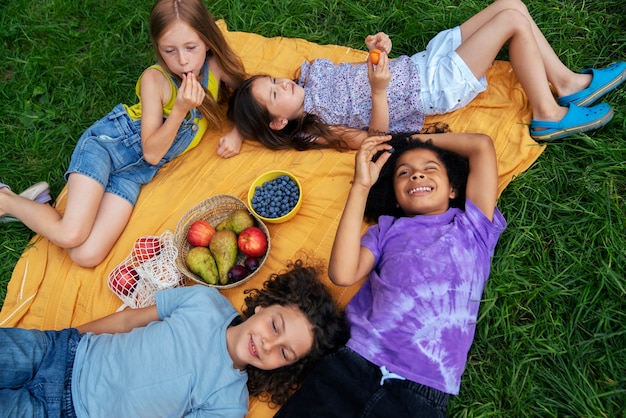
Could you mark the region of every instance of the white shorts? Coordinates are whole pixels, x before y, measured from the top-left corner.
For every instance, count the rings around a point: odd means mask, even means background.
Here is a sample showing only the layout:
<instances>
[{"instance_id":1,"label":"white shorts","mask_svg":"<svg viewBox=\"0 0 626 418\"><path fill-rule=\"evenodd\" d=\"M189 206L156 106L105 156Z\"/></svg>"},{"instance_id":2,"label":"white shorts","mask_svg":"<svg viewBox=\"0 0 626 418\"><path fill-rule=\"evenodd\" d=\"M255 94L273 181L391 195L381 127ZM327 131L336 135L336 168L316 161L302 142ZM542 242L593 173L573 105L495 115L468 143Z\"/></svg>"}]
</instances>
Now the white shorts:
<instances>
[{"instance_id":1,"label":"white shorts","mask_svg":"<svg viewBox=\"0 0 626 418\"><path fill-rule=\"evenodd\" d=\"M464 61L455 51L462 42L460 27L457 27L439 32L428 44L426 50L415 54L411 58L418 68L421 79L421 97L426 115L443 114L456 110L465 106L470 102L480 93L486 89L487 83L485 75L477 79Z\"/></svg>"}]
</instances>

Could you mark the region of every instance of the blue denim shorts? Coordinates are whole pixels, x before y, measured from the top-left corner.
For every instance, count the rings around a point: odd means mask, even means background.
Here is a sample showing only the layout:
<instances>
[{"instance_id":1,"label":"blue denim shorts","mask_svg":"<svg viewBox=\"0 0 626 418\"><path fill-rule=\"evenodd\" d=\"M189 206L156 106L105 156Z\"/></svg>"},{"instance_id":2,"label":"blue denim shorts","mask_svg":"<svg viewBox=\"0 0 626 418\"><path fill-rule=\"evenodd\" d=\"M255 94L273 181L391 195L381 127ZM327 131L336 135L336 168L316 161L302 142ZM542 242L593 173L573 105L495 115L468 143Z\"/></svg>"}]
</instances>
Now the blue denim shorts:
<instances>
[{"instance_id":1,"label":"blue denim shorts","mask_svg":"<svg viewBox=\"0 0 626 418\"><path fill-rule=\"evenodd\" d=\"M327 356L319 362L305 380L301 388L292 395L275 416L275 418L315 418L319 417L330 418L361 418L388 417L401 418L406 417L437 418L445 417L449 395L436 389L425 386L412 381L393 378L384 379L381 368L365 359L348 347L342 347L336 352Z\"/></svg>"},{"instance_id":2,"label":"blue denim shorts","mask_svg":"<svg viewBox=\"0 0 626 418\"><path fill-rule=\"evenodd\" d=\"M455 50L459 47L462 41L460 27L457 27L440 32L428 44L426 50L413 55L411 59L418 67L421 80L421 95L426 115L444 114L464 107L480 93L486 89L487 83L485 75L477 79L464 61Z\"/></svg>"},{"instance_id":3,"label":"blue denim shorts","mask_svg":"<svg viewBox=\"0 0 626 418\"><path fill-rule=\"evenodd\" d=\"M134 206L138 197L141 185L150 182L162 166L183 152L191 142L198 128L192 118L185 120L179 129L175 140L166 154L158 164L152 165L145 160L142 148L141 137L141 120L133 121L128 115L124 106L119 104L110 113L95 123L83 133L76 146L71 159L69 167L65 175L66 181L71 173L79 173L89 177L100 183L106 192L115 194L127 200Z\"/></svg>"}]
</instances>

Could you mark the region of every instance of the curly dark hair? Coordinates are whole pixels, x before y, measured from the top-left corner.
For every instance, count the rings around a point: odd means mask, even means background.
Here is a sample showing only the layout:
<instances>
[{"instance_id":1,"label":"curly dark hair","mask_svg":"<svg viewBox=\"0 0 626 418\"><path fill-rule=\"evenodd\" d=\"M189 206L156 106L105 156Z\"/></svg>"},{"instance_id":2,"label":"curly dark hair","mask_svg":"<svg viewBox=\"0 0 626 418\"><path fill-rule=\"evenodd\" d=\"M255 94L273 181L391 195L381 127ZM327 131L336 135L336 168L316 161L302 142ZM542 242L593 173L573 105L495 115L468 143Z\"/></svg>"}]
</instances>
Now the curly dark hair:
<instances>
[{"instance_id":1,"label":"curly dark hair","mask_svg":"<svg viewBox=\"0 0 626 418\"><path fill-rule=\"evenodd\" d=\"M427 149L433 151L446 168L449 181L456 194L455 198L450 199L450 207L465 209L465 194L467 179L469 172L469 165L466 159L455 153L436 147L431 140L423 141L413 138L411 133L394 134L388 143L393 146L393 153L383 167L378 179L369 191L365 211L365 219L369 222L376 222L381 215L388 215L396 218L406 216L403 210L398 206L393 185L394 173L398 159L404 152L415 149Z\"/></svg>"},{"instance_id":2,"label":"curly dark hair","mask_svg":"<svg viewBox=\"0 0 626 418\"><path fill-rule=\"evenodd\" d=\"M347 341L348 333L343 317L343 312L334 301L329 291L320 280L322 269L321 264L306 266L302 259L287 263L287 271L272 274L268 280L264 282L262 289L250 289L243 291L246 295L242 316L244 320L252 316L256 307L275 305L297 307L313 326L313 345L309 354L293 364L274 370L262 370L249 365L245 368L248 374L248 387L250 395L257 396L276 405L282 405L292 393L298 389L305 376L312 368L315 362Z\"/></svg>"}]
</instances>

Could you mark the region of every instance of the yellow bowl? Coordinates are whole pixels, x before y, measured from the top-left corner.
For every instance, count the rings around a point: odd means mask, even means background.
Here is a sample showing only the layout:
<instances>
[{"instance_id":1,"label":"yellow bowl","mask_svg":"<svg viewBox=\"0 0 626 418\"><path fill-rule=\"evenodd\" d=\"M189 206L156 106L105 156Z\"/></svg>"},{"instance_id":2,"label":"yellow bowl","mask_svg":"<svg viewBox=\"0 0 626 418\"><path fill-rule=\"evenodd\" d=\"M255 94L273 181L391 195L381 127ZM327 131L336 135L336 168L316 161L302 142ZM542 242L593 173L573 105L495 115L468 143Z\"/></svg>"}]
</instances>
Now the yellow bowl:
<instances>
[{"instance_id":1,"label":"yellow bowl","mask_svg":"<svg viewBox=\"0 0 626 418\"><path fill-rule=\"evenodd\" d=\"M302 188L298 179L292 174L284 170L272 170L260 175L251 185L248 192L248 206L253 213L262 220L267 223L281 223L289 220L295 216L301 206L302 200ZM257 187L263 187L264 184L283 175L285 175L292 179L297 185L299 192L299 196L296 205L292 208L290 212L283 216L275 218L271 218L265 217L256 212L252 204L252 200L256 192Z\"/></svg>"}]
</instances>

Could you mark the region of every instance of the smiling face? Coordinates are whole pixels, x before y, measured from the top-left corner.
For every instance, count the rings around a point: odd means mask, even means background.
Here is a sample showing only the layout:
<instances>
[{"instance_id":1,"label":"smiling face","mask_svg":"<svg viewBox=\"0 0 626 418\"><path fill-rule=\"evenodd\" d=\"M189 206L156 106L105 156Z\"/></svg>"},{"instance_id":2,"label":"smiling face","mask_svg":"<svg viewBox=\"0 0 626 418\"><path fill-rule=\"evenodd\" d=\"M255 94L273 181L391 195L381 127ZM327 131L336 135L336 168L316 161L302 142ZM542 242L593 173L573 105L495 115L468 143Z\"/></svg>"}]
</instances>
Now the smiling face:
<instances>
[{"instance_id":1,"label":"smiling face","mask_svg":"<svg viewBox=\"0 0 626 418\"><path fill-rule=\"evenodd\" d=\"M289 120L295 119L301 116L304 110L304 89L292 80L285 78L259 77L253 81L251 88L252 95L259 104L266 108L273 118L270 127L275 130L279 130L283 128Z\"/></svg>"},{"instance_id":2,"label":"smiling face","mask_svg":"<svg viewBox=\"0 0 626 418\"><path fill-rule=\"evenodd\" d=\"M183 74L192 73L198 78L206 57L208 47L195 30L188 24L179 19L168 26L163 32L158 41L158 52L171 72L182 78Z\"/></svg>"},{"instance_id":3,"label":"smiling face","mask_svg":"<svg viewBox=\"0 0 626 418\"><path fill-rule=\"evenodd\" d=\"M417 215L435 215L443 213L448 210L450 199L455 197L455 193L449 181L446 168L434 152L427 149L413 149L403 153L398 159L394 173L393 182L397 203L407 216L411 217Z\"/></svg>"},{"instance_id":4,"label":"smiling face","mask_svg":"<svg viewBox=\"0 0 626 418\"><path fill-rule=\"evenodd\" d=\"M235 368L244 369L248 364L262 370L271 370L292 364L309 354L313 344L313 336L312 327L306 316L298 308L290 306L272 305L267 307L257 306L253 315L242 323L236 326L229 327L227 331L227 347Z\"/></svg>"}]
</instances>

